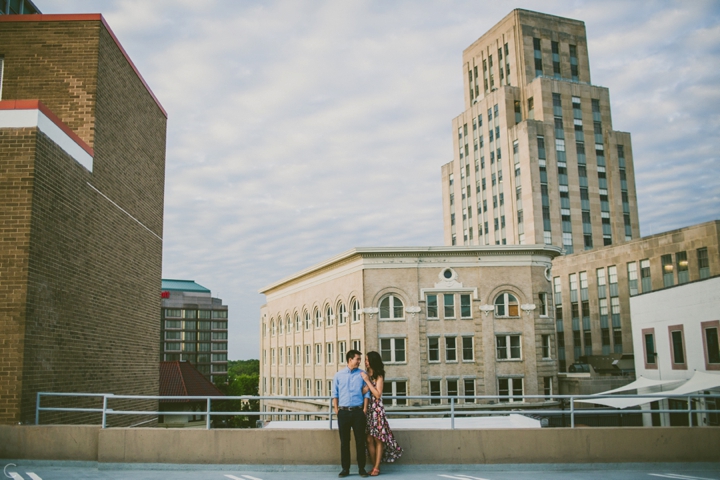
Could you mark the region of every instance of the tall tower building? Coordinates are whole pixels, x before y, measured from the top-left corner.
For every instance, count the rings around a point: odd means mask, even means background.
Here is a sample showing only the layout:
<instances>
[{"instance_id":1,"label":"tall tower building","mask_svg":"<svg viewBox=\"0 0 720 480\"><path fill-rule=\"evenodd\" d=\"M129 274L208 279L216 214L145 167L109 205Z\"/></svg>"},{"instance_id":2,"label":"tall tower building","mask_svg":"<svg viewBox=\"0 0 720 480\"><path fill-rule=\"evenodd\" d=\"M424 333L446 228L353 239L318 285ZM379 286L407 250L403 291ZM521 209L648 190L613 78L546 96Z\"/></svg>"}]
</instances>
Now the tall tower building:
<instances>
[{"instance_id":1,"label":"tall tower building","mask_svg":"<svg viewBox=\"0 0 720 480\"><path fill-rule=\"evenodd\" d=\"M580 21L516 9L463 52L465 111L452 122L454 159L442 167L444 239L446 245L548 244L562 246L566 254L624 242L640 237L630 134L613 130L608 89L591 83L585 25Z\"/></svg>"}]
</instances>

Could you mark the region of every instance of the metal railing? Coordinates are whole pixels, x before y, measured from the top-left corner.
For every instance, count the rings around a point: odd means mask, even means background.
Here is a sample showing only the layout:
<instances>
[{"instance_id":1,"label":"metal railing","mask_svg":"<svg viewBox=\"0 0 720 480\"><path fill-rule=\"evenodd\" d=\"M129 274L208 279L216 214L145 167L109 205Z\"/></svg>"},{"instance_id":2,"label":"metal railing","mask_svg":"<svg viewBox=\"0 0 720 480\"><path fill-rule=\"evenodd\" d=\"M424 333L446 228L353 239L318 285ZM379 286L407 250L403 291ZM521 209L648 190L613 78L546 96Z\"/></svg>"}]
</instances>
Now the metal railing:
<instances>
[{"instance_id":1,"label":"metal railing","mask_svg":"<svg viewBox=\"0 0 720 480\"><path fill-rule=\"evenodd\" d=\"M687 412L689 426L693 426L693 414L707 414L720 415L720 410L714 409L693 408L694 401L707 398L720 399L720 394L669 395L661 393L636 395L533 395L511 396L489 395L467 396L383 396L384 400L398 400L406 402L406 406L396 409L385 410L388 416L450 417L450 428L455 429L455 417L484 416L519 414L533 416L546 415L550 416L569 415L571 428L575 427L576 415L660 414L665 413L677 414ZM40 412L102 413L101 427L107 428L108 415L192 415L205 417L206 429L211 429L212 416L279 417L294 416L327 416L331 430L334 414L331 397L323 396L163 396L119 395L104 393L69 393L37 392L35 424L40 425ZM314 406L319 407L327 401L327 411L226 411L212 410L213 401L239 401L243 402L269 400L274 401L320 401ZM648 403L668 399L687 401L687 410L669 409L619 409L611 407L577 409L574 402L590 403L602 398L648 398ZM178 411L123 410L108 408L108 402L114 400L153 400L171 402L188 401L203 402L206 410ZM102 407L95 408L81 407L41 407L41 399L52 397L102 398ZM524 400L540 400L561 405L555 409L529 408L535 404ZM409 400L427 401L428 405L409 405ZM467 409L473 406L484 405L485 408ZM464 409L455 409L462 404ZM483 405L479 401L490 402Z\"/></svg>"}]
</instances>

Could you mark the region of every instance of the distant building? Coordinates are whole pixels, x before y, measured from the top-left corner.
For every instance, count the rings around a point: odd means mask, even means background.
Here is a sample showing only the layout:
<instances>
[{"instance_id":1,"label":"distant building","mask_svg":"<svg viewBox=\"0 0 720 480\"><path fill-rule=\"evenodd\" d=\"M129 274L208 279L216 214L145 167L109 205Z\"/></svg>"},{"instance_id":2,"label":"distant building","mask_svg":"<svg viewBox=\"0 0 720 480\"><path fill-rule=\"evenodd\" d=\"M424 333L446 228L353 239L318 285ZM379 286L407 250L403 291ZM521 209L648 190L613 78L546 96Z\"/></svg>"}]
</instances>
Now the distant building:
<instances>
[{"instance_id":1,"label":"distant building","mask_svg":"<svg viewBox=\"0 0 720 480\"><path fill-rule=\"evenodd\" d=\"M190 363L183 361L162 361L160 365L160 396L166 397L179 396L224 396L222 392ZM159 402L160 411L164 412L159 419L159 426L170 427L197 427L206 428L206 415L200 414L207 409L207 400L165 400Z\"/></svg>"},{"instance_id":2,"label":"distant building","mask_svg":"<svg viewBox=\"0 0 720 480\"><path fill-rule=\"evenodd\" d=\"M159 383L157 364L159 332L157 321L162 252L165 163L166 113L101 15L10 15L0 15L0 208L0 354L3 366L0 387L0 423L34 422L36 392L108 392L118 394L158 395ZM6 13L20 7L24 13L31 2L0 2ZM132 422L132 418L115 416L113 422Z\"/></svg>"},{"instance_id":3,"label":"distant building","mask_svg":"<svg viewBox=\"0 0 720 480\"><path fill-rule=\"evenodd\" d=\"M557 392L557 365L552 312L550 308L551 284L548 275L552 259L559 254L559 248L540 245L483 247L426 247L356 248L262 288L268 302L261 309L260 395L285 396L330 396L332 376L346 365L345 353L351 349L380 352L386 367L384 394L406 396L508 395L510 402L522 401L519 395L550 395ZM263 411L315 411L327 409L327 401L298 402L267 400L262 403ZM400 400L388 401L396 406L447 404L446 400ZM459 401L459 408L470 407L471 401Z\"/></svg>"},{"instance_id":4,"label":"distant building","mask_svg":"<svg viewBox=\"0 0 720 480\"><path fill-rule=\"evenodd\" d=\"M31 0L0 0L0 15L5 14L13 15L20 14L40 14L40 11Z\"/></svg>"},{"instance_id":5,"label":"distant building","mask_svg":"<svg viewBox=\"0 0 720 480\"><path fill-rule=\"evenodd\" d=\"M180 280L162 279L161 344L161 361L187 361L213 382L219 376L227 376L228 324L228 307L222 304L222 299L211 297L211 291L191 280Z\"/></svg>"}]
</instances>

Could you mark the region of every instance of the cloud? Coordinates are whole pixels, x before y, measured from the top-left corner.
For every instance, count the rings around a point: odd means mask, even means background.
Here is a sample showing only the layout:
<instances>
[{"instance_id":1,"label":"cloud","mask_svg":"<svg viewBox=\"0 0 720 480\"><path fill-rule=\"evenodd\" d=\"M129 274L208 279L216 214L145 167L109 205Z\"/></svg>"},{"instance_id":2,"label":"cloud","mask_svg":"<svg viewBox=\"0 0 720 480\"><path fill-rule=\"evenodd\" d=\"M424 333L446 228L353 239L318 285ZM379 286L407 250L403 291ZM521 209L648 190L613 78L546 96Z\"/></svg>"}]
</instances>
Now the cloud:
<instances>
[{"instance_id":1,"label":"cloud","mask_svg":"<svg viewBox=\"0 0 720 480\"><path fill-rule=\"evenodd\" d=\"M510 11L502 2L477 1L427 2L184 1L94 0L44 0L44 13L101 11L169 114L163 271L166 277L195 279L230 306L230 358L258 358L260 287L354 246L442 245L440 166L452 159L451 120L463 111L461 52ZM614 129L631 132L643 235L717 218L720 211L720 177L719 146L720 6L712 1L552 1L518 1L517 6L583 20L587 27L593 83L610 88Z\"/></svg>"}]
</instances>

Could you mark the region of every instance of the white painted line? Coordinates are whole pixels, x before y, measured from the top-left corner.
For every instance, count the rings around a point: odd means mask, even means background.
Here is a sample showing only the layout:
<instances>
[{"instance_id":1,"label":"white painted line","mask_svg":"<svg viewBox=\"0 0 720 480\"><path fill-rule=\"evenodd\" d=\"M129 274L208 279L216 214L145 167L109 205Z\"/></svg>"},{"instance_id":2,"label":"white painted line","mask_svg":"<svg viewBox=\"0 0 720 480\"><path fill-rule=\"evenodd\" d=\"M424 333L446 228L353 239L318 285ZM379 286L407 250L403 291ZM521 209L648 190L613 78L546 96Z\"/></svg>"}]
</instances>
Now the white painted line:
<instances>
[{"instance_id":1,"label":"white painted line","mask_svg":"<svg viewBox=\"0 0 720 480\"><path fill-rule=\"evenodd\" d=\"M466 479L477 480L489 480L484 478L479 477L475 477L467 475L461 474L457 474L461 477Z\"/></svg>"},{"instance_id":2,"label":"white painted line","mask_svg":"<svg viewBox=\"0 0 720 480\"><path fill-rule=\"evenodd\" d=\"M42 480L42 478L36 474L32 472L26 472L26 473L31 479L32 480Z\"/></svg>"},{"instance_id":3,"label":"white painted line","mask_svg":"<svg viewBox=\"0 0 720 480\"><path fill-rule=\"evenodd\" d=\"M453 476L449 475L439 474L438 476L451 479L458 480L466 480L470 479L481 480L489 480L487 479L483 479L479 477L473 477L464 475L460 476Z\"/></svg>"},{"instance_id":4,"label":"white painted line","mask_svg":"<svg viewBox=\"0 0 720 480\"><path fill-rule=\"evenodd\" d=\"M261 479L248 475L243 475L241 476L248 480L261 480Z\"/></svg>"},{"instance_id":5,"label":"white painted line","mask_svg":"<svg viewBox=\"0 0 720 480\"><path fill-rule=\"evenodd\" d=\"M233 475L229 475L227 474L224 476L232 480L246 480L243 478L237 477Z\"/></svg>"},{"instance_id":6,"label":"white painted line","mask_svg":"<svg viewBox=\"0 0 720 480\"><path fill-rule=\"evenodd\" d=\"M716 480L703 477L688 476L684 475L676 474L649 474L647 475L653 476L676 479L685 480Z\"/></svg>"},{"instance_id":7,"label":"white painted line","mask_svg":"<svg viewBox=\"0 0 720 480\"><path fill-rule=\"evenodd\" d=\"M15 480L24 480L22 476L18 473L14 472L7 472L7 474L11 476L9 477Z\"/></svg>"}]
</instances>

